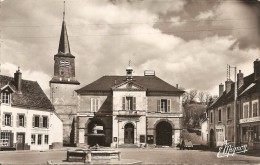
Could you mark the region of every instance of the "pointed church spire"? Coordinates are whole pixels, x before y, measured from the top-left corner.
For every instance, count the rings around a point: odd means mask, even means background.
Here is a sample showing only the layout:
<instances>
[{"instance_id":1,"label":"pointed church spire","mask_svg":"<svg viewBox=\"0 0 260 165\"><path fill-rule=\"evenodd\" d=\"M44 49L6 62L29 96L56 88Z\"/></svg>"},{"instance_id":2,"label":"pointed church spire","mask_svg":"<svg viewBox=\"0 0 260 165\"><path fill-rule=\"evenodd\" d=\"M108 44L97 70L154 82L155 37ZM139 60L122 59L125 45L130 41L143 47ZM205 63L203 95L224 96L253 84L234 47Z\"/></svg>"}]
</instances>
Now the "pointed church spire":
<instances>
[{"instance_id":1,"label":"pointed church spire","mask_svg":"<svg viewBox=\"0 0 260 165\"><path fill-rule=\"evenodd\" d=\"M68 37L66 26L65 19L65 2L64 0L64 4L63 19L61 32L59 45L58 52L59 53L61 52L65 54L70 53L70 49Z\"/></svg>"}]
</instances>

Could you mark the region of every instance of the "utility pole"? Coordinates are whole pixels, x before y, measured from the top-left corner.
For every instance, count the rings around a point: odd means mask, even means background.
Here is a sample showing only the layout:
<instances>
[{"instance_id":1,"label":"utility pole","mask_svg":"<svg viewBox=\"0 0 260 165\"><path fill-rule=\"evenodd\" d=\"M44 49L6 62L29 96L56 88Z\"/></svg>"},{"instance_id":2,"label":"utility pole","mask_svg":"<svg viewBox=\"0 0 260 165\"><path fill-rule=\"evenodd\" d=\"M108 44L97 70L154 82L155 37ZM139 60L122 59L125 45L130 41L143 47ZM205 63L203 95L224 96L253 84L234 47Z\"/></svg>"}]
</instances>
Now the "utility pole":
<instances>
[{"instance_id":1,"label":"utility pole","mask_svg":"<svg viewBox=\"0 0 260 165\"><path fill-rule=\"evenodd\" d=\"M234 69L234 84L235 82L234 86L235 84L234 89L235 87L234 92L234 146L237 146L237 69L236 67L232 67L230 66L228 67Z\"/></svg>"},{"instance_id":2,"label":"utility pole","mask_svg":"<svg viewBox=\"0 0 260 165\"><path fill-rule=\"evenodd\" d=\"M0 73L1 75L1 71L2 59L2 38L1 33L2 35L2 29L1 16L1 12L2 2L5 0L0 0Z\"/></svg>"}]
</instances>

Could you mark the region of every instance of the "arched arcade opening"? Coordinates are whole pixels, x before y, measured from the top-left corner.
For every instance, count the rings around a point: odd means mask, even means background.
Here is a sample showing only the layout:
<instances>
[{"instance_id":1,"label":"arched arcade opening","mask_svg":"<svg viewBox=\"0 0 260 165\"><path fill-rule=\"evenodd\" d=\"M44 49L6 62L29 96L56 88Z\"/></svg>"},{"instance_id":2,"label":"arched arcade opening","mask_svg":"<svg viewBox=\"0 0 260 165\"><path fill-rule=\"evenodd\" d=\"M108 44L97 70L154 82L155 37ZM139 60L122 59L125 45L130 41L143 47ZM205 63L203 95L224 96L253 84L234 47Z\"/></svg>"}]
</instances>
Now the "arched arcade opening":
<instances>
[{"instance_id":1,"label":"arched arcade opening","mask_svg":"<svg viewBox=\"0 0 260 165\"><path fill-rule=\"evenodd\" d=\"M159 122L156 126L156 145L172 146L172 128L171 124L165 121L163 121Z\"/></svg>"}]
</instances>

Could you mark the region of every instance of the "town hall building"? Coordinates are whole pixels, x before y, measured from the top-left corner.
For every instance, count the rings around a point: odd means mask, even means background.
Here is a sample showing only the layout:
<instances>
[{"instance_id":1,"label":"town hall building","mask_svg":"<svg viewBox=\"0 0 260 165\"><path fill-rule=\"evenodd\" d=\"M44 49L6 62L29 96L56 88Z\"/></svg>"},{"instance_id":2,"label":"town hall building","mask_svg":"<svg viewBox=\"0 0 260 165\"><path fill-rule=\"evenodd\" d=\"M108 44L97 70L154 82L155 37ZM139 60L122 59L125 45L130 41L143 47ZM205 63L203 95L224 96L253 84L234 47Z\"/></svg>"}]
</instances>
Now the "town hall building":
<instances>
[{"instance_id":1,"label":"town hall building","mask_svg":"<svg viewBox=\"0 0 260 165\"><path fill-rule=\"evenodd\" d=\"M182 97L183 91L178 89L159 78L153 73L146 71L143 76L132 76L133 69L129 66L126 70L126 76L104 76L80 89L76 90L78 94L77 133L77 145L86 144L91 146L97 144L107 146L118 147L126 145L136 145L138 146L147 144L151 145L168 146L175 146L179 143L180 135L182 128L183 109L182 108Z\"/></svg>"},{"instance_id":2,"label":"town hall building","mask_svg":"<svg viewBox=\"0 0 260 165\"><path fill-rule=\"evenodd\" d=\"M119 147L126 145L130 145L138 146L147 144L165 146L175 146L179 143L182 127L183 110L182 105L182 97L183 91L173 86L156 76L154 71L145 71L144 76L137 76L133 75L133 69L129 66L126 70L126 75L116 76L104 76L93 82L79 89L79 83L76 78L75 73L75 56L71 55L68 36L65 22L63 18L62 28L59 45L58 52L54 57L54 75L50 82L51 100L56 112L63 121L63 144L73 144L79 146L92 146L97 144L101 146Z\"/></svg>"}]
</instances>

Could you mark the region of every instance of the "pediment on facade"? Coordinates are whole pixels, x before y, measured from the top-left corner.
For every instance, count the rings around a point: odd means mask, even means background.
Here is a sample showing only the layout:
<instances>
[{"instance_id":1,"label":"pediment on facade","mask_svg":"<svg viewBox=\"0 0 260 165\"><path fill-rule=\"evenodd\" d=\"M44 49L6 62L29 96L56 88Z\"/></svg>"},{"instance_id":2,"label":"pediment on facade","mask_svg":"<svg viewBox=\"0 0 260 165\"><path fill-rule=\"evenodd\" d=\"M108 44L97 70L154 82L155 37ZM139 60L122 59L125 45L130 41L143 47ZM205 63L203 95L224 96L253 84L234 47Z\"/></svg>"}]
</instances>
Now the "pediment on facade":
<instances>
[{"instance_id":1,"label":"pediment on facade","mask_svg":"<svg viewBox=\"0 0 260 165\"><path fill-rule=\"evenodd\" d=\"M120 84L116 85L112 87L112 90L116 90L129 91L133 90L140 91L144 91L147 89L138 84L132 81L127 81L125 82L124 82Z\"/></svg>"}]
</instances>

